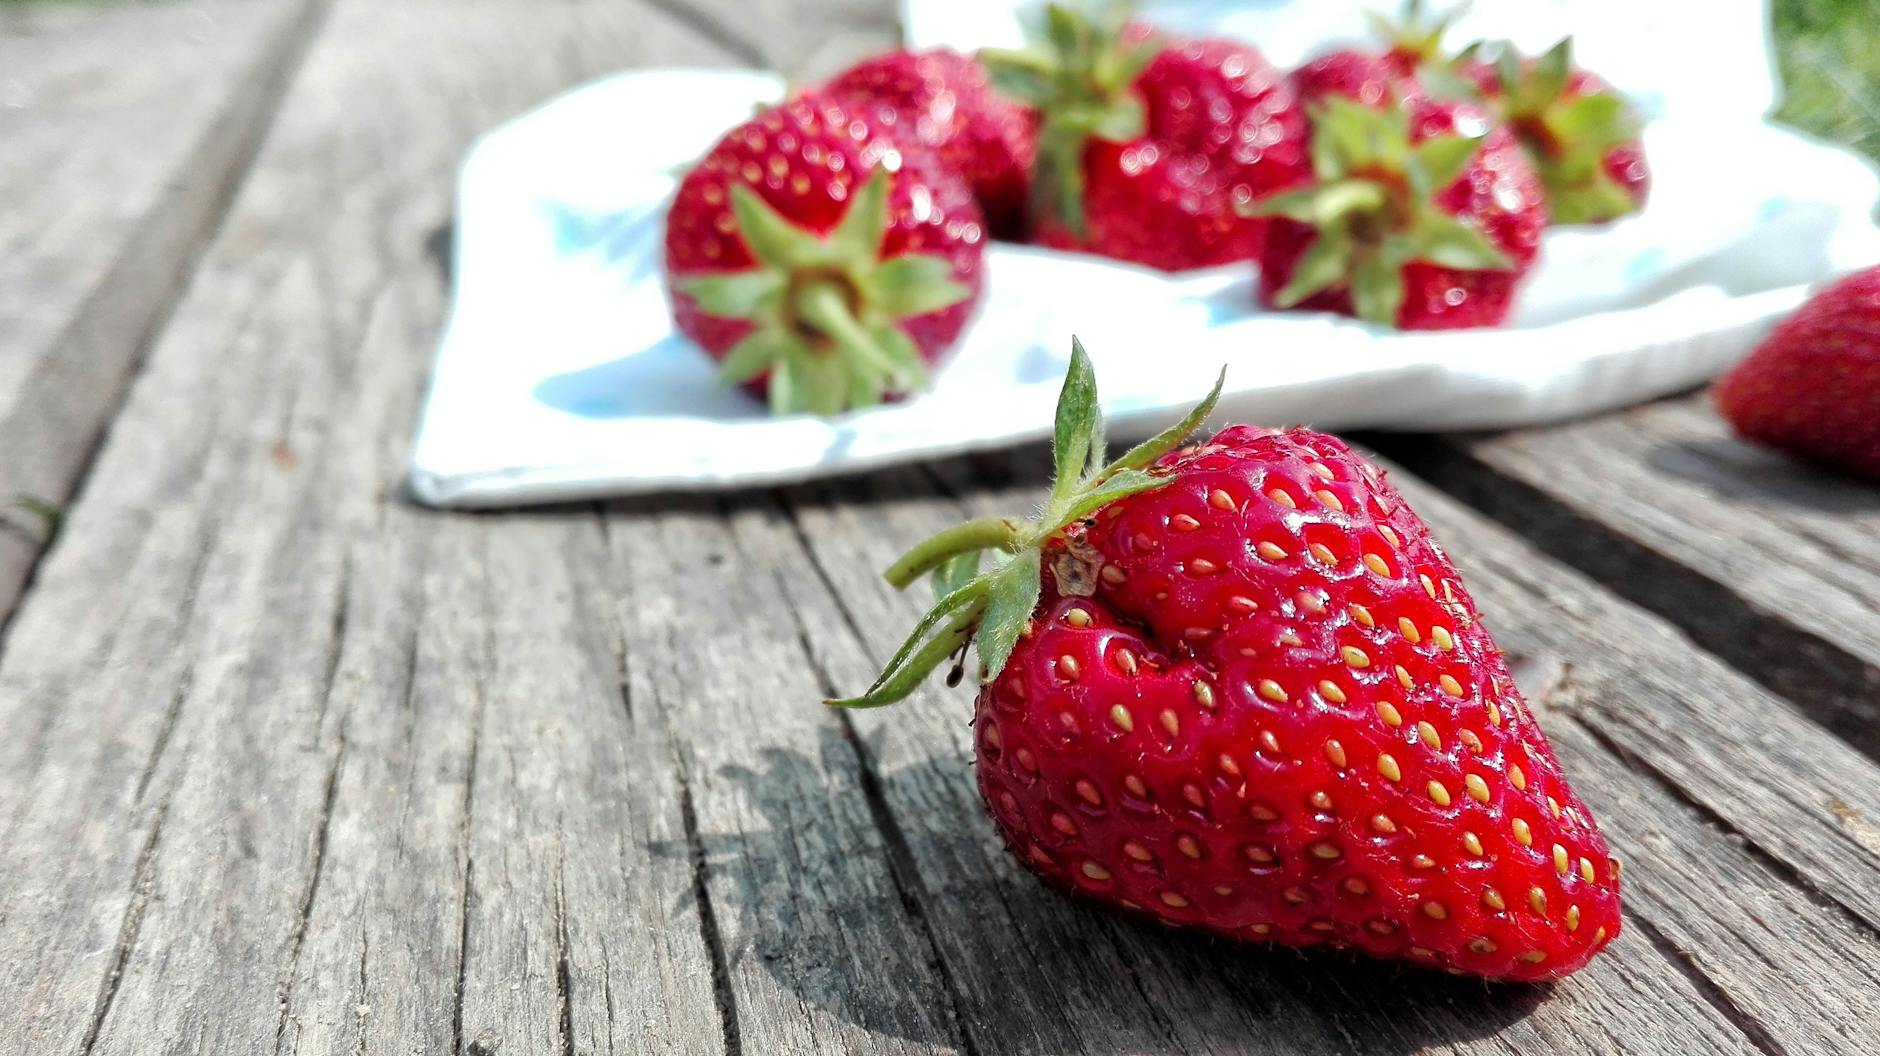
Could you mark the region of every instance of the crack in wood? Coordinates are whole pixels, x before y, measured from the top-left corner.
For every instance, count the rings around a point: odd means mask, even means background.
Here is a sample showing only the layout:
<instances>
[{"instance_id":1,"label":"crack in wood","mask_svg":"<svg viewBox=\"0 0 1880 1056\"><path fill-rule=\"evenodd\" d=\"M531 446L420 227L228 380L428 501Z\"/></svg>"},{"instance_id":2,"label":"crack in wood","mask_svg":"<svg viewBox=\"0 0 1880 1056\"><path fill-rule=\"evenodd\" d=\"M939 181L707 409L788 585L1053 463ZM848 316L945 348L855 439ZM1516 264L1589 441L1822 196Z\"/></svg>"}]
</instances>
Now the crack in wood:
<instances>
[{"instance_id":1,"label":"crack in wood","mask_svg":"<svg viewBox=\"0 0 1880 1056\"><path fill-rule=\"evenodd\" d=\"M645 0L646 5L655 9L700 36L722 48L747 65L755 67L770 67L774 65L758 44L748 39L697 5L673 0Z\"/></svg>"},{"instance_id":2,"label":"crack in wood","mask_svg":"<svg viewBox=\"0 0 1880 1056\"><path fill-rule=\"evenodd\" d=\"M333 612L328 629L327 646L320 683L317 708L313 728L316 737L324 726L342 658L350 619L352 566L350 552L342 555ZM415 668L415 657L408 666L408 670ZM416 638L414 633L412 647L415 652Z\"/></svg>"},{"instance_id":3,"label":"crack in wood","mask_svg":"<svg viewBox=\"0 0 1880 1056\"><path fill-rule=\"evenodd\" d=\"M1693 958L1647 919L1634 913L1627 913L1634 928L1643 934L1655 949L1682 974L1703 999L1760 1051L1771 1056L1788 1056L1787 1050L1756 1017L1740 1006Z\"/></svg>"},{"instance_id":4,"label":"crack in wood","mask_svg":"<svg viewBox=\"0 0 1880 1056\"><path fill-rule=\"evenodd\" d=\"M698 908L700 932L709 956L713 992L720 1018L726 1056L742 1056L742 1042L736 998L731 979L728 953L725 948L709 888L707 856L699 829L689 777L669 736L668 740L675 762L675 774L678 785L682 828L691 859L693 897Z\"/></svg>"},{"instance_id":5,"label":"crack in wood","mask_svg":"<svg viewBox=\"0 0 1880 1056\"><path fill-rule=\"evenodd\" d=\"M1698 645L1788 701L1871 759L1880 758L1880 669L1842 646L1733 591L1726 585L1605 523L1573 509L1532 484L1502 474L1468 455L1449 451L1433 452L1407 442L1388 446L1389 455L1423 479L1519 534L1526 543L1583 573L1617 595L1671 622Z\"/></svg>"},{"instance_id":6,"label":"crack in wood","mask_svg":"<svg viewBox=\"0 0 1880 1056\"><path fill-rule=\"evenodd\" d=\"M291 1011L298 964L323 876L329 831L341 773L347 750L346 732L342 729L338 734L326 777L321 809L316 824L310 865L299 903L295 923L289 937L289 952L278 986L280 1011L275 1034L275 1052L280 1053Z\"/></svg>"},{"instance_id":7,"label":"crack in wood","mask_svg":"<svg viewBox=\"0 0 1880 1056\"><path fill-rule=\"evenodd\" d=\"M362 920L360 932L360 948L357 975L358 998L353 1009L357 1024L357 1034L352 1056L364 1056L367 1040L366 1023L371 1013L369 1001L368 967L370 940Z\"/></svg>"},{"instance_id":8,"label":"crack in wood","mask_svg":"<svg viewBox=\"0 0 1880 1056\"><path fill-rule=\"evenodd\" d=\"M90 1056L97 1044L114 1002L126 967L136 943L147 903L155 856L171 801L167 798L157 806L150 831L139 854L133 876L130 898L121 922L110 966L101 984L90 1023L79 1050L83 1056Z\"/></svg>"},{"instance_id":9,"label":"crack in wood","mask_svg":"<svg viewBox=\"0 0 1880 1056\"><path fill-rule=\"evenodd\" d=\"M1768 849L1714 808L1691 797L1671 776L1578 712L1566 711L1558 721L1571 721L1630 770L1650 780L1675 800L1693 811L1708 824L1734 841L1756 862L1775 876L1792 887L1823 911L1839 917L1853 929L1880 940L1880 926L1812 881L1798 869Z\"/></svg>"},{"instance_id":10,"label":"crack in wood","mask_svg":"<svg viewBox=\"0 0 1880 1056\"><path fill-rule=\"evenodd\" d=\"M192 687L194 667L186 664L179 676L158 729L145 767L139 778L133 797L133 804L141 804L147 792L178 723L182 706Z\"/></svg>"},{"instance_id":11,"label":"crack in wood","mask_svg":"<svg viewBox=\"0 0 1880 1056\"><path fill-rule=\"evenodd\" d=\"M466 980L470 929L470 914L474 888L474 860L466 857L463 871L462 890L459 908L459 947L453 996L452 1031L452 1056L463 1056L465 1049L463 1034Z\"/></svg>"},{"instance_id":12,"label":"crack in wood","mask_svg":"<svg viewBox=\"0 0 1880 1056\"><path fill-rule=\"evenodd\" d=\"M559 1008L558 1029L563 1056L575 1056L572 979L570 963L568 922L565 893L565 877L566 857L565 834L559 832L560 825L558 821L558 849L555 900L556 938L556 980Z\"/></svg>"}]
</instances>

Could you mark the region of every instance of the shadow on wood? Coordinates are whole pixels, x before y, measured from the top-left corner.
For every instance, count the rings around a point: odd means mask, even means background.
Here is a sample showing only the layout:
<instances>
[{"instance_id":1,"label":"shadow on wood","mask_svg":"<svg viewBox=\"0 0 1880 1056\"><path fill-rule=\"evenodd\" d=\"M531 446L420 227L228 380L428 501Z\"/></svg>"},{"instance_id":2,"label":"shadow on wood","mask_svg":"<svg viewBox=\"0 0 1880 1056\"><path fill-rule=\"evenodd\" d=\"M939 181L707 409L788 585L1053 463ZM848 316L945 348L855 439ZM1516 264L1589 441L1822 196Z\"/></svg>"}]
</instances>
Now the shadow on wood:
<instances>
[{"instance_id":1,"label":"shadow on wood","mask_svg":"<svg viewBox=\"0 0 1880 1056\"><path fill-rule=\"evenodd\" d=\"M1247 1023L1272 1022L1281 1033L1258 1039L1239 1034L1215 1039L1220 1051L1237 1051L1255 1042L1270 1052L1415 1052L1494 1034L1536 1009L1553 992L1549 986L1493 985L1338 952L1289 950L1242 943L1126 918L1028 880L1014 861L999 874L955 888L923 891L917 900L939 899L965 906L1005 903L1010 912L1031 913L1021 902L1070 899L1079 909L1058 917L1076 924L1075 932L1026 950L1030 960L1012 978L1069 978L1102 947L1123 943L1143 956L1133 966L1136 987L1181 987L1204 976L1240 996ZM738 785L770 827L766 831L700 832L705 868L737 875L736 906L718 906L717 917L733 973L753 959L802 1002L873 1033L945 1049L957 1040L946 1036L908 1037L904 1024L937 1018L910 1014L911 1008L857 1007L857 980L881 968L844 955L846 922L871 915L913 912L923 877L895 875L895 888L827 915L806 913L791 884L804 882L803 847L819 842L817 833L800 831L809 815L776 791L802 787L817 771L844 764L842 747L828 743L821 766L794 750L765 750L763 770L726 766L718 776ZM1000 1017L1010 1010L966 995L954 1012L981 1053L1018 1051ZM943 1004L952 999L944 991L895 987L890 980L886 989L900 1005ZM943 822L974 843L991 831L982 812L964 812ZM692 849L677 841L653 846L660 856L687 857ZM1296 1029L1302 1013L1323 1023L1319 1036L1301 1036ZM950 769L968 791L973 779L964 759ZM1439 1021L1425 1015L1434 1006L1448 1011ZM883 781L891 787L899 778L890 772ZM1130 1049L1118 1038L1117 1056Z\"/></svg>"}]
</instances>

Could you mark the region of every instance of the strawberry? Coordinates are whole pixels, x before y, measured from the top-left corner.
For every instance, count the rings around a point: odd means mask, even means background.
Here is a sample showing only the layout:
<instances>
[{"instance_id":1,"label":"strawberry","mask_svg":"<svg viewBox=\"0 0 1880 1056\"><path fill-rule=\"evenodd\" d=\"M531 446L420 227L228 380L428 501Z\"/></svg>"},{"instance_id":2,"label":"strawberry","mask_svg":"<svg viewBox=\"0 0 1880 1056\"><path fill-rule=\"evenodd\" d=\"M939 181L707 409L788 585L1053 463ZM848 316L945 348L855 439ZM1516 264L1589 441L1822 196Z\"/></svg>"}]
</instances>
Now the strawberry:
<instances>
[{"instance_id":1,"label":"strawberry","mask_svg":"<svg viewBox=\"0 0 1880 1056\"><path fill-rule=\"evenodd\" d=\"M835 413L924 385L927 369L958 337L978 296L985 233L981 215L961 177L917 148L907 149L880 133L883 112L810 94L769 109L727 133L682 180L666 220L666 267L677 328L722 362L721 378L766 392L775 413Z\"/></svg>"},{"instance_id":2,"label":"strawberry","mask_svg":"<svg viewBox=\"0 0 1880 1056\"><path fill-rule=\"evenodd\" d=\"M1640 138L1640 120L1630 104L1597 75L1573 66L1569 36L1537 59L1523 59L1509 43L1501 46L1485 96L1503 120L1511 126L1534 161L1546 189L1549 210L1555 223L1569 224L1605 222L1640 211L1648 198L1650 177Z\"/></svg>"},{"instance_id":3,"label":"strawberry","mask_svg":"<svg viewBox=\"0 0 1880 1056\"><path fill-rule=\"evenodd\" d=\"M1880 480L1880 266L1853 274L1815 295L1718 383L1714 392L1720 409L1739 434L1812 460Z\"/></svg>"},{"instance_id":4,"label":"strawberry","mask_svg":"<svg viewBox=\"0 0 1880 1056\"><path fill-rule=\"evenodd\" d=\"M1031 199L1033 240L1055 247L1089 252L1175 271L1250 259L1257 254L1267 222L1240 214L1236 207L1308 176L1304 119L1283 77L1248 45L1220 39L1161 40L1142 25L1091 19L1054 4L1048 10L1048 52L988 52L983 55L995 85L1037 108L1042 117Z\"/></svg>"},{"instance_id":5,"label":"strawberry","mask_svg":"<svg viewBox=\"0 0 1880 1056\"><path fill-rule=\"evenodd\" d=\"M1319 56L1294 70L1290 77L1301 102L1317 101L1328 95L1340 95L1374 107L1394 101L1415 102L1428 96L1419 78L1439 66L1447 75L1468 77L1487 66L1447 55L1442 41L1461 11L1459 6L1434 16L1426 11L1421 0L1408 0L1396 21L1373 13L1367 15L1375 35L1386 44L1384 51L1342 49Z\"/></svg>"},{"instance_id":6,"label":"strawberry","mask_svg":"<svg viewBox=\"0 0 1880 1056\"><path fill-rule=\"evenodd\" d=\"M1332 94L1308 106L1313 122L1314 184L1256 202L1254 212L1276 217L1261 258L1260 298L1271 307L1331 310L1400 329L1440 329L1493 325L1506 318L1518 283L1534 261L1547 216L1538 179L1509 132L1470 103L1425 101L1368 105Z\"/></svg>"},{"instance_id":7,"label":"strawberry","mask_svg":"<svg viewBox=\"0 0 1880 1056\"><path fill-rule=\"evenodd\" d=\"M902 587L931 569L940 601L866 695L833 703L863 707L893 702L975 637L984 675L975 706L976 773L988 811L1013 854L1051 884L1137 914L1238 939L1298 946L1337 946L1493 978L1550 980L1579 969L1621 929L1617 863L1565 778L1450 560L1379 470L1337 438L1306 430L1227 429L1195 447L1175 448L1211 409L1220 387L1178 426L1106 465L1089 361L1077 347L1060 404L1054 442L1058 476L1038 521L986 519L952 529L917 547L887 572ZM980 550L1005 557L979 573Z\"/></svg>"},{"instance_id":8,"label":"strawberry","mask_svg":"<svg viewBox=\"0 0 1880 1056\"><path fill-rule=\"evenodd\" d=\"M1416 102L1424 99L1425 93L1414 76L1400 67L1389 55L1353 50L1339 50L1319 57L1295 69L1289 76L1294 92L1302 103L1317 103L1329 96L1340 96L1374 107L1399 102Z\"/></svg>"},{"instance_id":9,"label":"strawberry","mask_svg":"<svg viewBox=\"0 0 1880 1056\"><path fill-rule=\"evenodd\" d=\"M1025 206L1036 147L1037 114L993 90L978 59L945 49L920 52L895 51L863 61L827 81L822 92L831 97L871 101L887 106L895 121L890 133L926 148L965 177L979 203L994 238L1022 238Z\"/></svg>"}]
</instances>

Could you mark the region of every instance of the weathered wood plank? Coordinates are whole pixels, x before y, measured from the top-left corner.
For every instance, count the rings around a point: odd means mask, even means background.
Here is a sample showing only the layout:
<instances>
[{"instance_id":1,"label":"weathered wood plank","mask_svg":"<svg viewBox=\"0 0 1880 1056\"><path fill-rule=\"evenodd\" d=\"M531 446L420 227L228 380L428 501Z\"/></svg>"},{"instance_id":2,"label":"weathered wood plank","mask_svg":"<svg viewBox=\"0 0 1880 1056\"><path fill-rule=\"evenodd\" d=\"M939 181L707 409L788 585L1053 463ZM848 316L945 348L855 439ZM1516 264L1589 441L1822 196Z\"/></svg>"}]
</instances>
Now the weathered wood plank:
<instances>
[{"instance_id":1,"label":"weathered wood plank","mask_svg":"<svg viewBox=\"0 0 1880 1056\"><path fill-rule=\"evenodd\" d=\"M614 589L626 660L626 689L633 709L664 717L687 776L742 1049L749 1052L838 1053L862 1042L869 1053L958 1051L959 1035L924 927L898 887L846 729L815 703L823 692L807 664L782 585L763 559L746 551L740 529L776 514L701 500L631 505L609 513L614 573L599 586Z\"/></svg>"},{"instance_id":2,"label":"weathered wood plank","mask_svg":"<svg viewBox=\"0 0 1880 1056\"><path fill-rule=\"evenodd\" d=\"M42 511L65 503L81 476L149 337L168 311L256 145L326 0L188 0L182 3L94 8L38 4L0 12L0 260L0 481L0 626L4 623L52 528Z\"/></svg>"},{"instance_id":3,"label":"weathered wood plank","mask_svg":"<svg viewBox=\"0 0 1880 1056\"><path fill-rule=\"evenodd\" d=\"M1044 891L999 849L972 788L963 694L930 690L892 714L835 716L814 698L867 677L917 607L873 576L898 547L970 510L1024 508L1041 482L988 461L944 466L945 488L916 470L791 492L482 518L421 513L395 497L405 442L441 301L422 245L445 215L454 156L479 128L575 78L622 60L724 61L675 21L630 4L427 3L391 8L359 1L342 4L171 329L156 349L0 658L0 730L0 806L0 1023L0 1051L495 1051L1456 1052L1833 1052L1875 1044L1875 855L1876 768L1675 635L1424 488L1413 498L1461 554L1507 646L1574 661L1549 700L1549 728L1627 858L1633 931L1591 971L1550 990L1498 988L1332 957L1264 953L1119 920Z\"/></svg>"},{"instance_id":4,"label":"weathered wood plank","mask_svg":"<svg viewBox=\"0 0 1880 1056\"><path fill-rule=\"evenodd\" d=\"M605 557L604 536L590 518L436 518L397 499L411 423L443 300L423 241L449 213L453 171L462 150L480 130L578 79L636 59L717 63L724 54L658 14L631 4L426 3L391 7L361 1L337 9L185 299L151 357L0 658L0 1023L0 1052L225 1051L722 1051L706 910L687 845L689 809L656 713L636 718L621 704L615 640L575 621L568 595Z\"/></svg>"},{"instance_id":5,"label":"weathered wood plank","mask_svg":"<svg viewBox=\"0 0 1880 1056\"><path fill-rule=\"evenodd\" d=\"M1803 708L1870 756L1880 757L1880 512L1880 493L1873 486L1803 466L1733 438L1703 393L1576 424L1493 435L1382 441L1385 451L1626 597L1670 619L1703 646Z\"/></svg>"},{"instance_id":6,"label":"weathered wood plank","mask_svg":"<svg viewBox=\"0 0 1880 1056\"><path fill-rule=\"evenodd\" d=\"M651 0L726 45L746 65L778 70L795 84L810 84L873 52L891 45L899 37L898 9L893 0L769 0L763 3L746 3L741 0Z\"/></svg>"},{"instance_id":7,"label":"weathered wood plank","mask_svg":"<svg viewBox=\"0 0 1880 1056\"><path fill-rule=\"evenodd\" d=\"M1688 651L1662 623L1612 599L1413 480L1405 488L1464 561L1505 645L1576 658L1568 684L1548 721L1572 769L1598 775L1580 782L1627 859L1635 935L1616 948L1612 963L1565 984L1552 1001L1505 1033L1583 1030L1603 1013L1633 1031L1642 1003L1623 987L1688 973L1710 1008L1741 1030L1740 1042L1806 1051L1836 1051L1824 1021L1866 1037L1877 1010L1871 992L1846 982L1880 972L1875 923L1863 905L1880 865L1872 851L1850 856L1830 802L1859 817L1873 808L1874 767L1714 660ZM870 479L803 502L804 533L863 637L882 650L915 607L900 605L868 574L901 545L940 525L918 484L897 493ZM1024 472L1015 483L982 494L983 477L961 477L971 514L1023 508L1042 483ZM1684 744L1656 742L1633 753L1616 751L1640 725L1683 733ZM1661 774L1638 759L1682 752L1716 763ZM1752 714L1768 732L1751 745L1734 728ZM1791 1001L1785 980L1806 976L1815 996ZM1749 796L1747 791L1778 776L1792 794ZM890 744L909 723L905 716L889 716L881 738ZM1635 1035L1623 1042L1624 1051L1656 1051L1653 1041ZM1773 758L1761 754L1767 741L1790 743ZM961 761L971 753L962 730L955 733ZM956 725L966 714L956 700L949 709ZM1603 703L1597 712L1582 711L1594 696ZM1864 794L1859 808L1839 797ZM1652 675L1673 664L1676 676Z\"/></svg>"}]
</instances>

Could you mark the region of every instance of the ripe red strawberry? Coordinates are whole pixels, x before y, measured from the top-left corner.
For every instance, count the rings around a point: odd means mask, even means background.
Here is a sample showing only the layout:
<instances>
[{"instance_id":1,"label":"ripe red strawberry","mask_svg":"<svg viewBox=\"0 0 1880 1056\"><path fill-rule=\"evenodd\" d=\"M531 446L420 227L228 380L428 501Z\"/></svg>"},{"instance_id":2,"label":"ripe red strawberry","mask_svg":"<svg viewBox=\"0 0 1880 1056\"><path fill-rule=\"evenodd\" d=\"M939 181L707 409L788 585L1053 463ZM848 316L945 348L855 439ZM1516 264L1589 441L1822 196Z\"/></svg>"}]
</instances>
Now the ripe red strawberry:
<instances>
[{"instance_id":1,"label":"ripe red strawberry","mask_svg":"<svg viewBox=\"0 0 1880 1056\"><path fill-rule=\"evenodd\" d=\"M1023 237L1025 206L1036 147L1037 114L993 90L978 59L945 49L920 52L895 51L866 60L831 78L822 89L829 97L870 101L884 105L895 119L889 134L925 147L964 176L978 201L994 237L1012 239Z\"/></svg>"},{"instance_id":2,"label":"ripe red strawberry","mask_svg":"<svg viewBox=\"0 0 1880 1056\"><path fill-rule=\"evenodd\" d=\"M1557 224L1599 223L1642 210L1649 193L1650 176L1640 137L1640 120L1627 101L1597 75L1572 65L1571 38L1565 38L1538 59L1523 59L1512 46L1503 43L1484 97L1514 131L1534 161L1546 189L1550 213Z\"/></svg>"},{"instance_id":3,"label":"ripe red strawberry","mask_svg":"<svg viewBox=\"0 0 1880 1056\"><path fill-rule=\"evenodd\" d=\"M766 391L774 412L834 413L922 387L927 369L958 337L978 296L985 231L981 215L961 177L917 148L907 148L879 133L879 111L810 94L769 109L727 133L682 181L666 221L666 267L676 325L722 364L722 378Z\"/></svg>"},{"instance_id":4,"label":"ripe red strawberry","mask_svg":"<svg viewBox=\"0 0 1880 1056\"><path fill-rule=\"evenodd\" d=\"M996 86L1035 106L1041 114L1037 166L1032 185L1032 239L1046 245L1089 252L1174 271L1248 260L1258 253L1266 222L1240 214L1239 207L1268 192L1297 183L1309 174L1303 118L1283 77L1249 45L1218 39L1161 41L1142 25L1096 22L1054 4L1049 10L1051 52L988 52L985 57Z\"/></svg>"},{"instance_id":5,"label":"ripe red strawberry","mask_svg":"<svg viewBox=\"0 0 1880 1056\"><path fill-rule=\"evenodd\" d=\"M1723 413L1740 434L1803 457L1880 480L1880 266L1853 274L1815 295L1718 383L1714 394Z\"/></svg>"},{"instance_id":6,"label":"ripe red strawberry","mask_svg":"<svg viewBox=\"0 0 1880 1056\"><path fill-rule=\"evenodd\" d=\"M1297 68L1290 77L1301 102L1317 101L1328 95L1339 95L1372 106L1421 100L1429 94L1419 80L1434 65L1453 77L1468 77L1488 68L1472 59L1448 56L1442 41L1461 11L1459 6L1438 14L1429 14L1420 0L1407 0L1399 19L1393 20L1374 14L1369 16L1374 34L1386 45L1382 51L1343 49L1327 53Z\"/></svg>"},{"instance_id":7,"label":"ripe red strawberry","mask_svg":"<svg viewBox=\"0 0 1880 1056\"><path fill-rule=\"evenodd\" d=\"M1540 183L1509 132L1471 104L1433 101L1369 106L1333 94L1310 106L1314 124L1315 183L1256 203L1255 211L1276 217L1261 258L1260 298L1268 306L1336 311L1399 329L1444 329L1498 324L1508 315L1516 287L1537 254L1546 215Z\"/></svg>"},{"instance_id":8,"label":"ripe red strawberry","mask_svg":"<svg viewBox=\"0 0 1880 1056\"><path fill-rule=\"evenodd\" d=\"M899 586L934 568L940 602L869 693L844 705L888 704L976 634L986 674L976 702L977 777L989 812L1014 854L1047 881L1123 909L1239 939L1303 946L1334 945L1495 978L1549 980L1579 969L1619 932L1618 864L1567 782L1449 559L1377 469L1334 436L1233 427L1194 447L1172 450L1213 406L1212 396L1177 427L1105 467L1089 363L1077 348L1058 414L1057 483L1039 521L983 520L940 534L888 571ZM973 573L979 547L1011 555L983 576Z\"/></svg>"},{"instance_id":9,"label":"ripe red strawberry","mask_svg":"<svg viewBox=\"0 0 1880 1056\"><path fill-rule=\"evenodd\" d=\"M1340 96L1374 107L1400 102L1418 102L1426 95L1412 73L1401 68L1389 55L1353 50L1340 50L1321 56L1295 69L1289 76L1295 92L1302 104L1318 102L1329 96Z\"/></svg>"}]
</instances>

